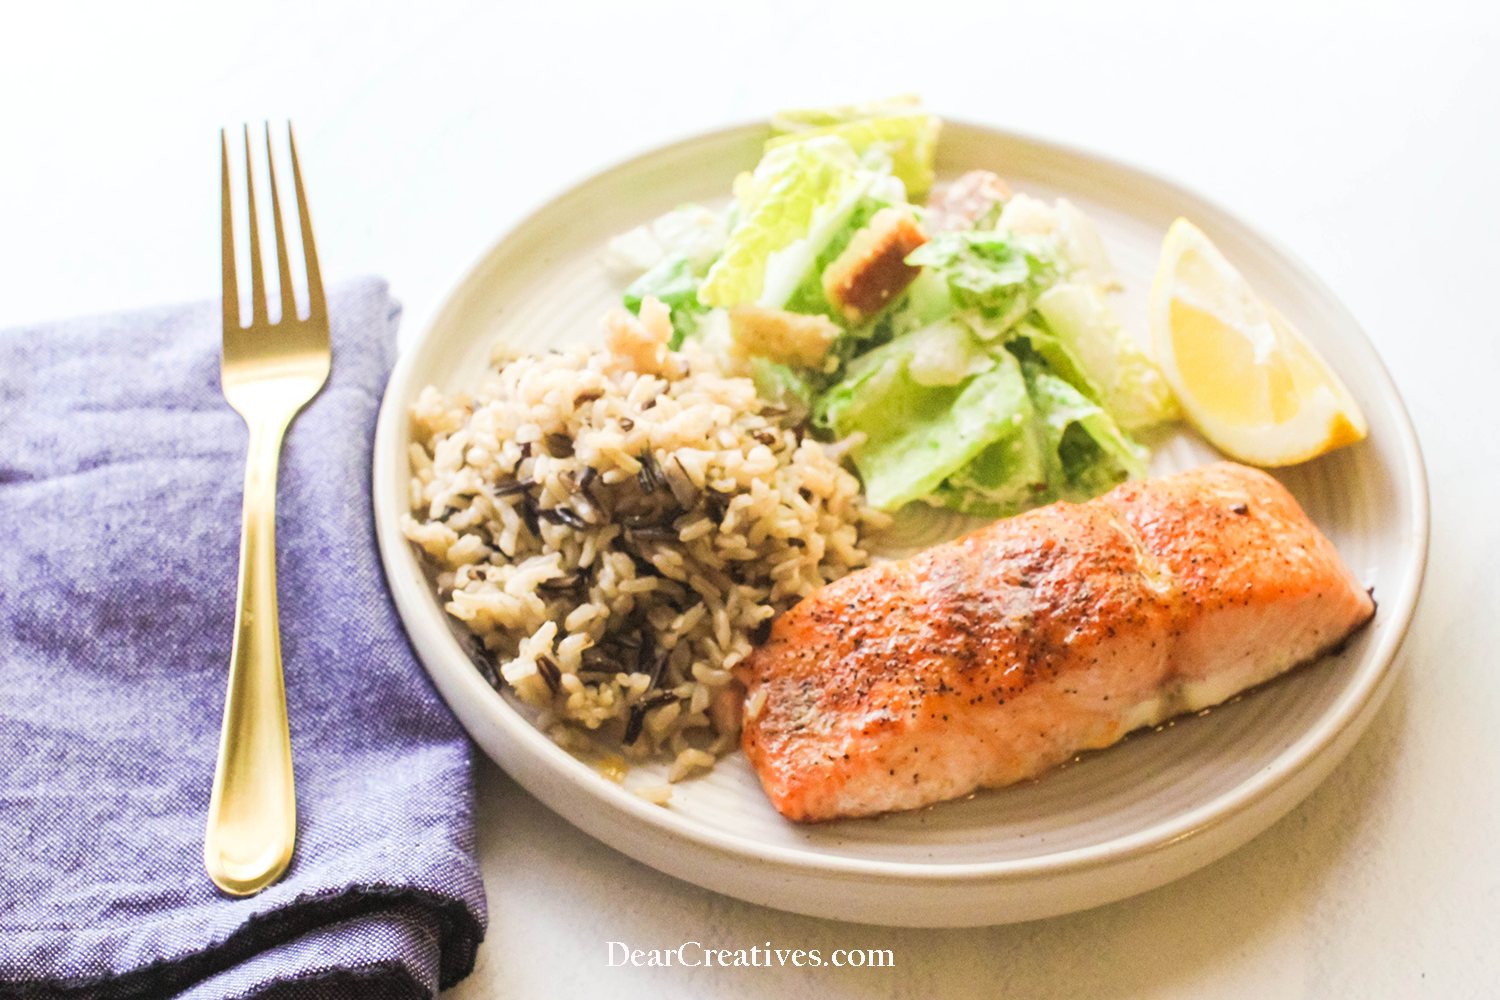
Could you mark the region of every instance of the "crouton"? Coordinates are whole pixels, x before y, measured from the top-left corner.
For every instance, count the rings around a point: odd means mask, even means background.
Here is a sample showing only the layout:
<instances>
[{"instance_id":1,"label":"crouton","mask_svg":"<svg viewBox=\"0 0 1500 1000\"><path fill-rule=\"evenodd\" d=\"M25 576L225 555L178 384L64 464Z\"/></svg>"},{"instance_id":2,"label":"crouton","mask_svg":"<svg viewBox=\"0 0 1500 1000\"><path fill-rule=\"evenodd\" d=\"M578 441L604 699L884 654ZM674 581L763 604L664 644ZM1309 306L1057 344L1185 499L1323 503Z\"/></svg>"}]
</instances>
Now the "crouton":
<instances>
[{"instance_id":1,"label":"crouton","mask_svg":"<svg viewBox=\"0 0 1500 1000\"><path fill-rule=\"evenodd\" d=\"M905 257L927 240L911 214L887 207L876 213L869 225L856 233L846 248L823 272L823 289L830 303L852 324L862 323L877 314L911 283L920 272L920 268L905 264Z\"/></svg>"},{"instance_id":2,"label":"crouton","mask_svg":"<svg viewBox=\"0 0 1500 1000\"><path fill-rule=\"evenodd\" d=\"M614 309L603 318L605 346L611 355L611 366L614 371L634 370L642 374L660 375L668 379L682 378L686 369L680 357L669 350L668 346L672 333L669 307L650 295L643 297L638 316L620 308Z\"/></svg>"},{"instance_id":3,"label":"crouton","mask_svg":"<svg viewBox=\"0 0 1500 1000\"><path fill-rule=\"evenodd\" d=\"M824 360L830 346L842 330L825 316L798 314L751 304L733 306L729 312L731 335L734 353L744 357L759 356L778 363L805 367L817 367Z\"/></svg>"}]
</instances>

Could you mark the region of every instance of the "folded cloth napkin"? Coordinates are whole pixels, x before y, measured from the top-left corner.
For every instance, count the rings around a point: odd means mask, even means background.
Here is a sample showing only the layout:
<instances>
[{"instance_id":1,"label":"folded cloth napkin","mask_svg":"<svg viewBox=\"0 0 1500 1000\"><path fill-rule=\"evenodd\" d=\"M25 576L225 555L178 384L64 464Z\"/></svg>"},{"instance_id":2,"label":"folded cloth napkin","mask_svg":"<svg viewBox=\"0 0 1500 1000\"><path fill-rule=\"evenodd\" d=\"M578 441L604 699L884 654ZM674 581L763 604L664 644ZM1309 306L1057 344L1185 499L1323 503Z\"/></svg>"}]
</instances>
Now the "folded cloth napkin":
<instances>
[{"instance_id":1,"label":"folded cloth napkin","mask_svg":"<svg viewBox=\"0 0 1500 1000\"><path fill-rule=\"evenodd\" d=\"M298 803L298 843L286 877L256 897L236 899L217 892L202 868L203 831L223 711L235 600L246 429L220 391L220 304L216 302L0 332L0 997L217 998L428 997L469 973L487 918L472 829L472 747L413 656L386 589L376 546L369 489L373 426L393 357L399 310L380 281L366 280L331 295L333 362L330 381L291 426L281 460L277 531L281 634Z\"/></svg>"}]
</instances>

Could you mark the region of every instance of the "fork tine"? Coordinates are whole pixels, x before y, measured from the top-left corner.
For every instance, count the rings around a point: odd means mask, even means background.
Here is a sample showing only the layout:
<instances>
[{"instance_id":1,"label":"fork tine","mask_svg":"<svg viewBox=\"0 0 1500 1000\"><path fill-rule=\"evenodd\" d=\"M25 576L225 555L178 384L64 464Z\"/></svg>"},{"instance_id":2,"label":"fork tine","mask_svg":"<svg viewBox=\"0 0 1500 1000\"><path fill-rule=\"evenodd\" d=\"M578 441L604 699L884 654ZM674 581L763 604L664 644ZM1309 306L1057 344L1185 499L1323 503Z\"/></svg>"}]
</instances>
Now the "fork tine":
<instances>
[{"instance_id":1,"label":"fork tine","mask_svg":"<svg viewBox=\"0 0 1500 1000\"><path fill-rule=\"evenodd\" d=\"M305 196L293 130L290 122L287 123L296 198L299 212L299 222L306 268L309 292L309 322L327 331L327 313L323 288L307 202Z\"/></svg>"},{"instance_id":2,"label":"fork tine","mask_svg":"<svg viewBox=\"0 0 1500 1000\"><path fill-rule=\"evenodd\" d=\"M271 136L268 122L265 123L266 147L270 189L279 272L281 321L297 320L297 308L291 278L290 265L285 238L274 164L271 151Z\"/></svg>"},{"instance_id":3,"label":"fork tine","mask_svg":"<svg viewBox=\"0 0 1500 1000\"><path fill-rule=\"evenodd\" d=\"M240 319L232 220L230 180L228 162L227 141L225 130L221 129L222 215L221 233L223 264L223 323L225 336L240 329Z\"/></svg>"},{"instance_id":4,"label":"fork tine","mask_svg":"<svg viewBox=\"0 0 1500 1000\"><path fill-rule=\"evenodd\" d=\"M253 182L248 125L244 125L244 130L247 182L250 256L252 287L252 325L260 325L268 323L268 316L260 250L259 245L256 207Z\"/></svg>"}]
</instances>

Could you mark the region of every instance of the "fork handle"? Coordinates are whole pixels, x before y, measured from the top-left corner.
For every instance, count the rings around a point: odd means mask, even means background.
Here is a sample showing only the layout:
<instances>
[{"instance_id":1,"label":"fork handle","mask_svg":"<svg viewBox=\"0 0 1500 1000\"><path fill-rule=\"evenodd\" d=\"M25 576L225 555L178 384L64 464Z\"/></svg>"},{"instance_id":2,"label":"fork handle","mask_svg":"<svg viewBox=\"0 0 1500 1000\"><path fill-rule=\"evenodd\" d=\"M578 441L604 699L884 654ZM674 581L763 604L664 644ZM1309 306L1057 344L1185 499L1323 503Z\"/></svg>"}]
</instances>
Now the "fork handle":
<instances>
[{"instance_id":1,"label":"fork handle","mask_svg":"<svg viewBox=\"0 0 1500 1000\"><path fill-rule=\"evenodd\" d=\"M276 480L281 442L291 416L273 415L249 422L249 442L244 492L239 581L228 687L204 847L205 864L210 877L224 892L250 896L274 882L289 865L295 841L296 811L289 732L279 638L274 537Z\"/></svg>"}]
</instances>

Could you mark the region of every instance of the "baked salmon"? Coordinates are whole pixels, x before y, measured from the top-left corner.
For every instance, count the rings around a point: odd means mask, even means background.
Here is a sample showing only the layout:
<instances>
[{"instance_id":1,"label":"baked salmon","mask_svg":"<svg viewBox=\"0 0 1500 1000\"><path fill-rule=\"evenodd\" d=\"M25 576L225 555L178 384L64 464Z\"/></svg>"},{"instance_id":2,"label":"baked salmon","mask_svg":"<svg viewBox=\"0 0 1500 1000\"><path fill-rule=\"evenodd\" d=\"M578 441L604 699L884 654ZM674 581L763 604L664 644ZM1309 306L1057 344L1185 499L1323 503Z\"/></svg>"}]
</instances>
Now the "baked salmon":
<instances>
[{"instance_id":1,"label":"baked salmon","mask_svg":"<svg viewBox=\"0 0 1500 1000\"><path fill-rule=\"evenodd\" d=\"M816 590L774 622L768 641L735 669L747 689L743 746L775 808L792 821L819 821L908 809L1033 777L1081 751L1110 746L1130 731L1208 707L1334 649L1374 614L1374 602L1288 492L1267 474L1230 462L1152 480L1129 483L1085 504L1058 503L1005 520L902 561L873 566Z\"/></svg>"}]
</instances>

